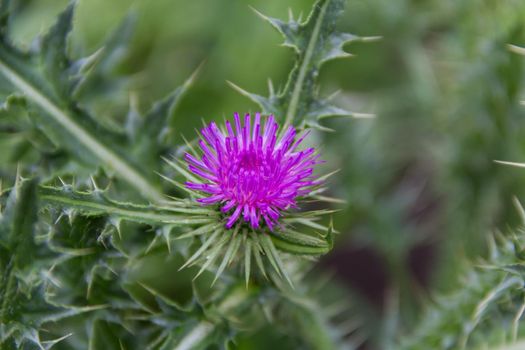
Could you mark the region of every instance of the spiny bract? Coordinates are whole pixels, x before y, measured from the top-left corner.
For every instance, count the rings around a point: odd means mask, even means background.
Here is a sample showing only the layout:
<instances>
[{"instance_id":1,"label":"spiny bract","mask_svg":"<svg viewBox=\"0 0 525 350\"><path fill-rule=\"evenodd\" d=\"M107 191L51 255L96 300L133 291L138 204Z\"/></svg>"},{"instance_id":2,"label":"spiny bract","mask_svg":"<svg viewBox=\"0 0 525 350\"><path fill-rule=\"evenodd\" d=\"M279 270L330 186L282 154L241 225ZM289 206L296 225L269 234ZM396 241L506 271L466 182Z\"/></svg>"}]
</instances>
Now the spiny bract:
<instances>
[{"instance_id":1,"label":"spiny bract","mask_svg":"<svg viewBox=\"0 0 525 350\"><path fill-rule=\"evenodd\" d=\"M262 127L260 114L256 112L253 125L250 114L246 114L242 124L240 116L235 113L235 132L229 120L225 122L226 130L221 130L213 121L201 130L202 139L198 142L203 153L200 160L188 153L184 154L189 170L200 177L204 182L185 182L188 188L206 193L208 197L196 199L203 204L220 204L222 213L230 213L225 226L230 229L241 217L255 229L261 227L262 218L271 231L277 223L282 211L296 206L296 198L309 193L310 187L318 184L312 176L314 166L320 162L319 156L313 147L298 151L298 147L308 134L308 131L296 140L296 129L290 125L279 138L278 133L278 126L272 114L268 117Z\"/></svg>"}]
</instances>

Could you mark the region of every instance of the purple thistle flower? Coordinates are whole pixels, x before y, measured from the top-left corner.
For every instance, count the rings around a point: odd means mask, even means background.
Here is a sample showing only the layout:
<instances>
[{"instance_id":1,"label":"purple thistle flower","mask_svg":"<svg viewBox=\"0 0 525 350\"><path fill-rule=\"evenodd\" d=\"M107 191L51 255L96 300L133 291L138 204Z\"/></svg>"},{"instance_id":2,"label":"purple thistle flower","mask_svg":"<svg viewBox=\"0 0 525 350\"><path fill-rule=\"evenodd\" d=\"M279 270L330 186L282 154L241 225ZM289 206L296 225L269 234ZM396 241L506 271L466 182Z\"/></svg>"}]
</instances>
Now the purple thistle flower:
<instances>
[{"instance_id":1,"label":"purple thistle flower","mask_svg":"<svg viewBox=\"0 0 525 350\"><path fill-rule=\"evenodd\" d=\"M245 114L243 126L239 114L235 113L235 132L230 122L226 121L226 131L221 131L214 121L201 130L202 139L198 141L203 154L199 160L187 152L185 157L189 170L204 180L202 183L186 182L186 186L190 189L206 193L208 197L196 199L204 205L220 204L222 212L230 214L225 227L230 229L241 217L254 229L259 228L263 220L271 231L277 223L282 211L292 207L296 209L296 198L309 193L310 187L319 184L312 177L314 166L320 162L314 148L309 148L301 151L296 150L308 133L296 140L296 129L291 125L280 139L277 135L278 125L275 121L273 115L268 116L262 128L260 113L256 113L253 128L250 114Z\"/></svg>"}]
</instances>

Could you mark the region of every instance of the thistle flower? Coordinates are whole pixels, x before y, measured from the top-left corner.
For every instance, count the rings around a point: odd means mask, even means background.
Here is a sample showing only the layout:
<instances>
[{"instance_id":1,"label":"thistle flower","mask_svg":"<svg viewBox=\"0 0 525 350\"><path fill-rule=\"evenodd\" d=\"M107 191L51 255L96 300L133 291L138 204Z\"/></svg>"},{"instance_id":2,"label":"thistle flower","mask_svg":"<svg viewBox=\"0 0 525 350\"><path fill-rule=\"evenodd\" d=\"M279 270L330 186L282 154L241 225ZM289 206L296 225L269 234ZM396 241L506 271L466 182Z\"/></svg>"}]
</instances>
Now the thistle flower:
<instances>
[{"instance_id":1,"label":"thistle flower","mask_svg":"<svg viewBox=\"0 0 525 350\"><path fill-rule=\"evenodd\" d=\"M202 182L186 182L187 188L203 192L207 196L196 200L205 205L220 204L222 212L228 215L226 226L229 230L238 220L243 220L255 230L265 223L269 229L273 230L284 210L297 207L296 199L310 192L311 187L319 184L312 177L314 166L320 162L314 148L297 149L308 133L304 134L296 140L296 130L292 125L278 138L278 126L272 114L268 117L262 126L260 113L256 113L253 123L250 114L246 114L242 123L239 114L234 113L235 132L229 120L225 122L226 131L222 131L213 121L201 130L202 139L198 141L202 154L200 160L186 152L185 157L189 170L202 179Z\"/></svg>"}]
</instances>

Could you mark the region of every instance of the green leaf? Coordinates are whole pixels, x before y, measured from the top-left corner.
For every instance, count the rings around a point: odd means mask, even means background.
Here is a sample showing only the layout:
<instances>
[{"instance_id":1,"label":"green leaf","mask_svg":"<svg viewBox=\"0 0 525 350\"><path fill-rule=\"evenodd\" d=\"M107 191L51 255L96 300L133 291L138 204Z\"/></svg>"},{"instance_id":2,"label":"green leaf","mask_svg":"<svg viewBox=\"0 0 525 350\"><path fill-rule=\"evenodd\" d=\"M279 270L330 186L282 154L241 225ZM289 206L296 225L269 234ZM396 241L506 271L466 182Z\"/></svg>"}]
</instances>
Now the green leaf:
<instances>
[{"instance_id":1,"label":"green leaf","mask_svg":"<svg viewBox=\"0 0 525 350\"><path fill-rule=\"evenodd\" d=\"M125 134L108 129L102 125L86 110L81 107L75 95L80 87L87 84L86 78L93 73L92 67L97 67L96 62L107 58L109 54L100 53L97 57L79 62L71 62L67 52L67 41L74 13L74 4L71 4L59 17L56 23L43 38L40 51L28 53L22 53L10 43L6 35L0 44L0 76L13 85L15 89L26 97L29 105L38 112L27 114L56 145L68 151L79 161L94 168L100 165L124 180L148 199L155 202L162 201L162 196L156 184L157 178L150 164L152 157L159 156L158 151L151 155L149 147L142 147L140 152L131 157L128 148L130 143ZM192 76L184 86L176 90L173 96L153 110L146 119L144 140L150 140L154 133L170 126L172 116L170 114L192 81ZM8 11L9 7L5 2L3 10ZM166 145L156 142L155 147ZM111 39L118 40L118 35ZM112 42L112 46L119 46Z\"/></svg>"},{"instance_id":2,"label":"green leaf","mask_svg":"<svg viewBox=\"0 0 525 350\"><path fill-rule=\"evenodd\" d=\"M132 161L128 160L125 154L115 142L119 137L115 135L109 136L110 132L104 130L85 112L80 109L71 101L59 102L56 96L56 89L52 89L47 83L42 83L43 77L38 75L33 68L26 64L22 64L15 57L10 47L3 42L0 46L0 74L9 81L35 105L42 112L37 115L32 113L28 115L36 118L46 134L55 142L77 156L79 160L94 165L101 163L121 177L147 197L153 200L161 200L161 196L158 191L146 178L140 168L134 165Z\"/></svg>"},{"instance_id":3,"label":"green leaf","mask_svg":"<svg viewBox=\"0 0 525 350\"><path fill-rule=\"evenodd\" d=\"M320 129L325 129L318 123L320 119L333 116L366 117L371 115L349 112L330 104L328 99L323 99L318 96L317 79L320 70L323 64L331 60L351 56L343 50L345 44L357 41L368 41L377 39L377 37L360 37L347 33L341 33L336 30L336 23L344 7L345 0L318 0L314 5L312 11L305 22L300 23L291 17L288 22L266 16L256 11L260 16L278 30L285 39L283 45L292 48L296 54L295 64L290 73L286 84L282 90L276 94L270 84L270 95L266 97L250 93L231 83L234 88L257 104L262 108L263 113L272 114L284 121L284 127L280 130L286 130L288 125L295 125L301 127L316 127Z\"/></svg>"},{"instance_id":4,"label":"green leaf","mask_svg":"<svg viewBox=\"0 0 525 350\"><path fill-rule=\"evenodd\" d=\"M182 226L200 224L206 224L214 222L214 212L204 208L198 207L191 208L180 206L176 204L164 206L150 205L142 205L115 201L107 197L102 191L98 190L90 192L83 192L75 191L68 187L59 188L46 186L40 186L38 191L40 197L43 202L69 210L73 210L88 216L108 216L115 222L122 220L147 224L154 226L161 226L165 225L174 226Z\"/></svg>"},{"instance_id":5,"label":"green leaf","mask_svg":"<svg viewBox=\"0 0 525 350\"><path fill-rule=\"evenodd\" d=\"M68 98L70 93L70 83L67 69L69 69L70 63L67 52L67 38L72 29L72 24L75 6L75 2L71 2L68 6L59 16L55 24L42 39L41 50L41 57L44 74L48 80L55 82L55 90L61 98Z\"/></svg>"},{"instance_id":6,"label":"green leaf","mask_svg":"<svg viewBox=\"0 0 525 350\"><path fill-rule=\"evenodd\" d=\"M18 348L27 343L32 343L44 349L44 342L39 338L40 327L47 322L55 322L64 318L73 316L83 312L90 311L98 307L68 307L57 305L49 300L41 273L47 267L38 261L39 249L35 242L34 226L37 219L38 202L37 197L37 179L31 180L19 180L11 192L10 197L0 222L0 267L0 345L14 341ZM50 342L46 348L62 339L61 337Z\"/></svg>"},{"instance_id":7,"label":"green leaf","mask_svg":"<svg viewBox=\"0 0 525 350\"><path fill-rule=\"evenodd\" d=\"M520 253L525 245L522 234L516 238L499 236L499 245L492 244L492 251L488 259L480 264L469 264L462 277L456 289L446 295L435 298L437 302L432 302L416 328L412 332L401 339L400 348L407 349L425 349L439 343L440 348L460 349L475 348L488 345L487 341L492 333L504 334L515 339L518 325L523 308L524 281L521 268L515 268L524 264Z\"/></svg>"},{"instance_id":8,"label":"green leaf","mask_svg":"<svg viewBox=\"0 0 525 350\"><path fill-rule=\"evenodd\" d=\"M37 218L37 211L38 207L36 195L37 180L18 181L13 190L12 190L0 221L0 241L7 250L11 252L12 259L11 262L13 268L23 268L31 262L31 252L35 250L35 245L33 235L33 226Z\"/></svg>"},{"instance_id":9,"label":"green leaf","mask_svg":"<svg viewBox=\"0 0 525 350\"><path fill-rule=\"evenodd\" d=\"M112 75L113 71L122 61L130 43L136 20L136 16L132 13L127 15L117 28L108 37L101 48L97 50L92 54L78 60L71 65L70 73L72 78L72 96L77 99L96 97L102 99L115 96L113 91L118 91L122 80L117 78Z\"/></svg>"}]
</instances>

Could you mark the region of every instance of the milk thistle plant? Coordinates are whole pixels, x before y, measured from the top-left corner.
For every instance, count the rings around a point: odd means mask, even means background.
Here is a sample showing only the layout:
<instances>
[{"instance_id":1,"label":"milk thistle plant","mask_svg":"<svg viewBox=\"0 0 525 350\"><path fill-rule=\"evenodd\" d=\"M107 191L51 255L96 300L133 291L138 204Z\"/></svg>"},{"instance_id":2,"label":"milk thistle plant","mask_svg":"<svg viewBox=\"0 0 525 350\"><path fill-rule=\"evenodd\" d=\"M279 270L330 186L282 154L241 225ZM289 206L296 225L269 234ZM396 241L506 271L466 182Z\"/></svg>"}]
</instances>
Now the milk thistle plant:
<instances>
[{"instance_id":1,"label":"milk thistle plant","mask_svg":"<svg viewBox=\"0 0 525 350\"><path fill-rule=\"evenodd\" d=\"M28 156L19 158L17 172L3 174L0 234L0 344L3 349L194 349L235 346L241 339L271 324L282 324L293 347L336 348L353 345L346 337L355 331L340 329L334 316L348 311L347 301L340 303L336 314L323 308L324 299L315 297L315 290L305 278L313 259L330 251L335 231L329 217L338 201L325 193L331 172L317 166L321 161L315 147L302 147L311 130L325 130L319 120L334 116L359 117L317 96L317 75L322 63L347 55L342 46L349 42L369 40L335 30L335 23L343 8L342 0L318 0L306 21L293 19L286 22L260 15L285 35L285 45L295 49L296 62L283 89L276 93L271 85L269 98L253 94L231 85L261 105L261 113L237 115L220 127L213 121L204 127L195 141L191 139L181 146L173 144L172 116L179 102L196 78L196 74L143 116L132 105L125 125L109 126L96 117L84 98L105 84L112 86L104 77L130 28L126 21L100 50L85 58L71 59L68 38L72 27L75 4L68 6L53 25L27 52L14 45L9 34L16 3L5 0L0 5L0 73L4 96L0 126L29 147ZM150 259L162 259L172 267L163 279L173 279L190 297L181 299L143 277Z\"/></svg>"},{"instance_id":2,"label":"milk thistle plant","mask_svg":"<svg viewBox=\"0 0 525 350\"><path fill-rule=\"evenodd\" d=\"M65 8L46 32L24 47L16 38L15 27L28 1L0 0L0 349L111 349L352 349L367 348L390 349L467 349L518 342L523 338L525 244L520 230L488 235L487 257L455 267L464 278L457 289L425 301L423 312L407 322L396 307L404 291L401 282L392 289L392 300L374 309L319 270L318 260L345 242L337 236L347 226L338 224L337 211L346 208L332 177L338 170L332 161L335 151L324 149L341 135L330 126L342 125L356 131L353 145L370 147L364 128L389 126L379 118L357 130L372 115L352 112L320 93L319 77L326 62L348 57L353 43L379 40L338 31L345 0L316 0L306 18L290 15L287 21L254 12L279 32L293 55L293 66L277 90L270 80L266 96L250 92L230 81L229 86L258 106L254 109L227 115L223 121L207 121L196 133L177 130L175 115L197 121L197 115L181 115L181 101L199 92L194 83L200 79L199 69L181 85L143 114L133 93L128 101L128 78L112 74L131 38L132 17L125 19L100 48L84 54L72 33L76 1ZM374 151L348 148L366 160L354 166L365 173L352 191L351 216L379 221L380 236L364 228L368 240L378 243L392 265L405 266L415 240L396 237L390 226L411 220L397 215L406 198L396 201L392 212L382 200L385 183L371 181L374 193L362 189L370 178L368 165L384 162L385 152L370 140ZM517 55L507 60L504 54L487 63L480 59L455 82L455 74L435 75L439 86L456 85L481 100L491 97L482 116L518 109ZM434 68L419 50L405 50L411 79ZM491 121L503 131L486 144L489 150L500 144L500 136L510 137L516 125L503 120ZM474 184L461 203L478 200L476 189L492 186L492 180ZM432 44L440 26L433 26L424 40L409 33L402 38ZM406 88L428 103L433 88L426 84L424 89ZM470 8L462 2L437 1L441 10ZM491 84L471 83L483 68ZM484 130L465 142L468 147L492 132ZM497 22L480 20L476 11L465 11L473 17L471 25ZM395 2L376 0L371 5L389 9ZM445 108L421 108L430 111L462 110L455 104ZM517 197L513 204L525 223L525 213ZM458 47L487 48L486 41ZM451 31L454 41L471 37ZM510 46L513 54L524 55L522 47ZM518 157L500 158L507 163L524 161ZM370 215L362 203L379 207ZM467 172L479 170L479 156ZM486 205L479 205L474 213L485 213ZM404 142L395 129L395 142ZM461 106L473 107L454 96ZM500 14L490 7L490 17ZM446 119L439 113L439 126ZM415 21L422 27L426 19ZM406 101L403 94L394 97Z\"/></svg>"}]
</instances>

